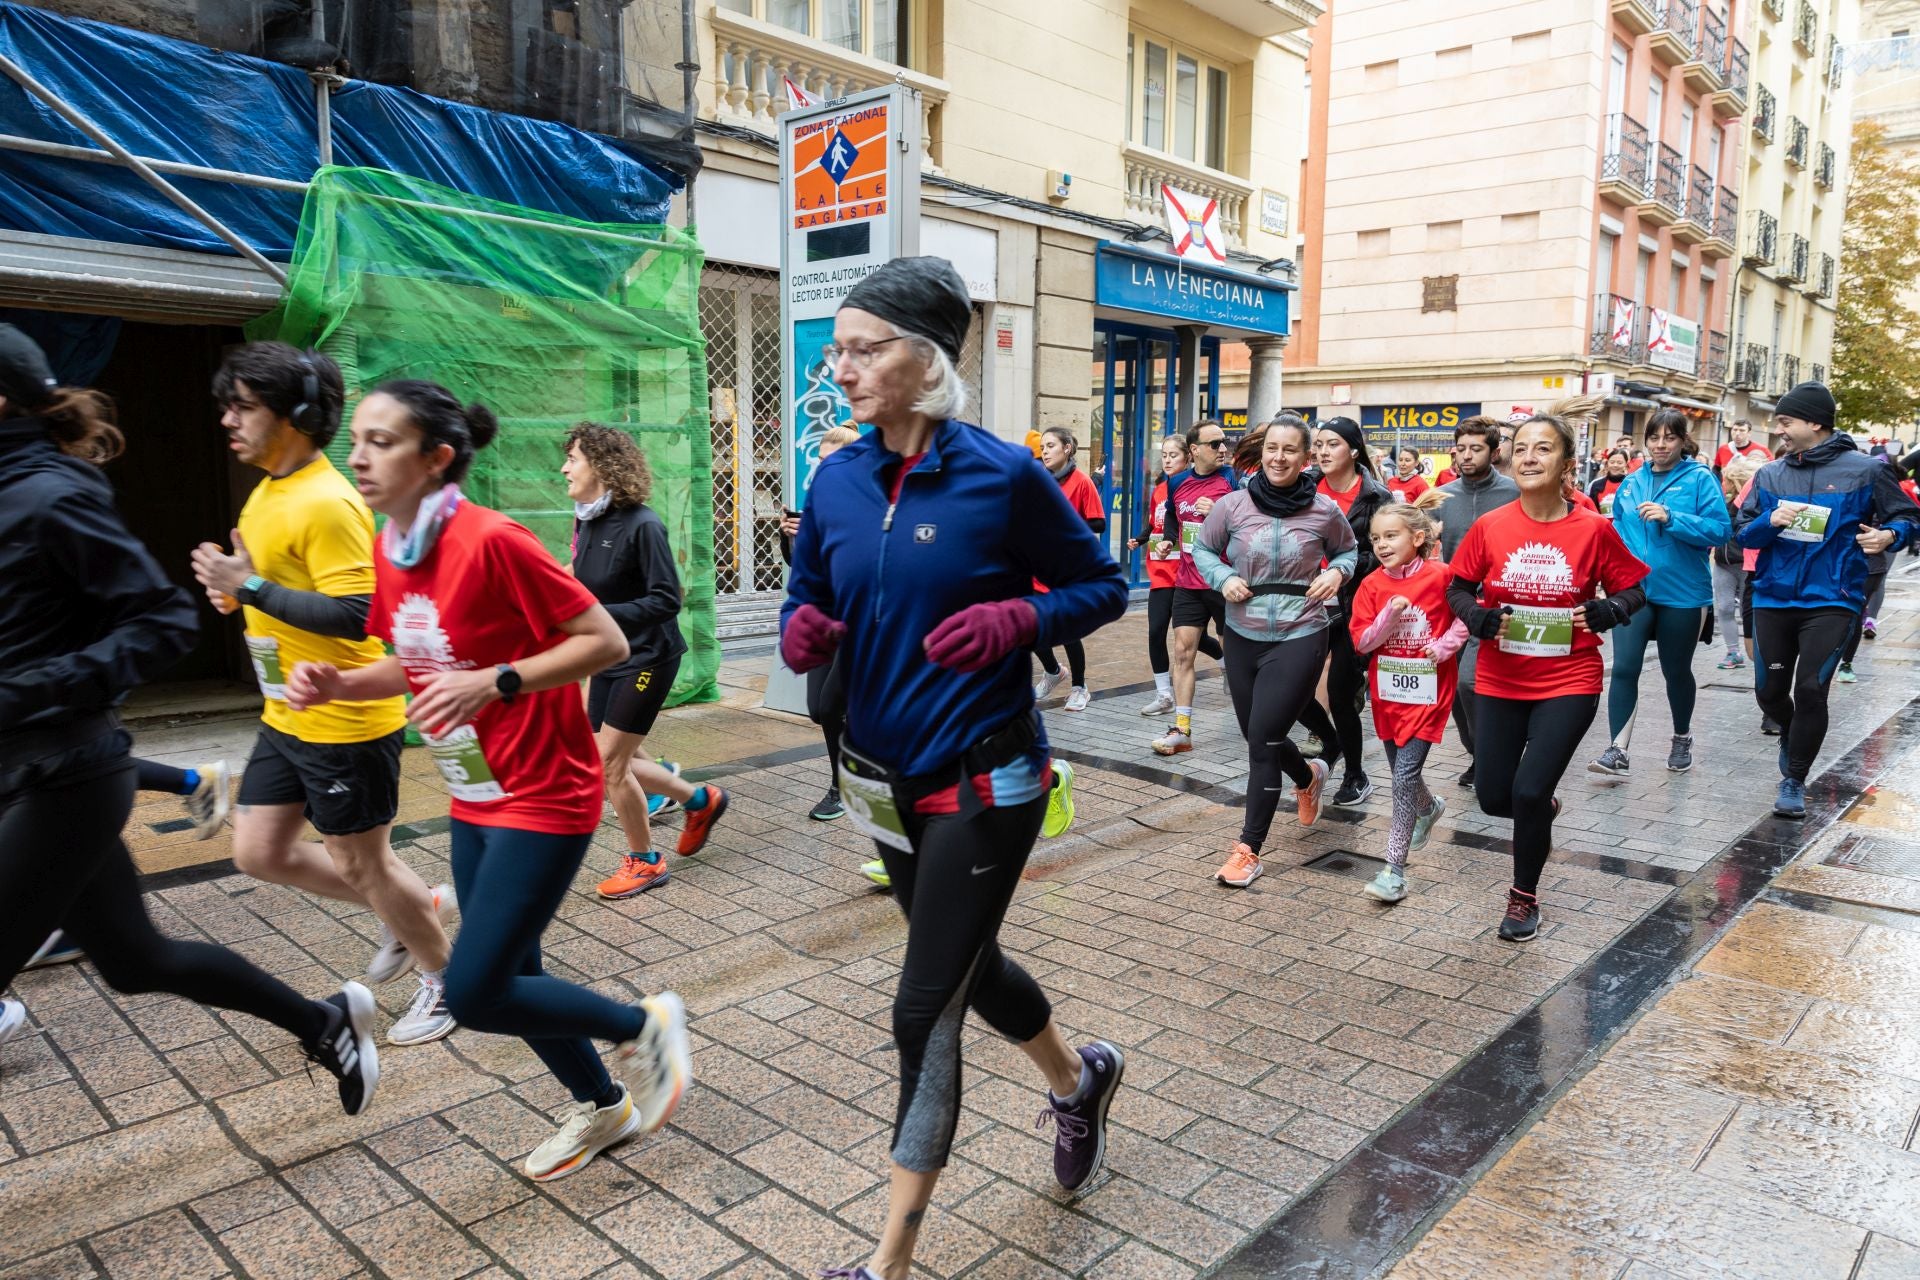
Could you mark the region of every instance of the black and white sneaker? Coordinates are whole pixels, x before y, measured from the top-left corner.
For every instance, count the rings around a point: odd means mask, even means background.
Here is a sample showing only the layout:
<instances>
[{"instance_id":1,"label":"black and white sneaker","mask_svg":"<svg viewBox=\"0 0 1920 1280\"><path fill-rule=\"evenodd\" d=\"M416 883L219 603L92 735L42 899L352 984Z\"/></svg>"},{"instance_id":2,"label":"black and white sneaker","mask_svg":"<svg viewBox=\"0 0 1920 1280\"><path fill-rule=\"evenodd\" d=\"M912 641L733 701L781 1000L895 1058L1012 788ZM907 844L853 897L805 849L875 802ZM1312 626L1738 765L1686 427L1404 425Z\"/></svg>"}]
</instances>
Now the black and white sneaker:
<instances>
[{"instance_id":1,"label":"black and white sneaker","mask_svg":"<svg viewBox=\"0 0 1920 1280\"><path fill-rule=\"evenodd\" d=\"M63 930L55 930L27 962L24 969L32 969L73 962L81 959L84 954L82 949L68 940Z\"/></svg>"},{"instance_id":2,"label":"black and white sneaker","mask_svg":"<svg viewBox=\"0 0 1920 1280\"><path fill-rule=\"evenodd\" d=\"M1667 765L1668 770L1676 772L1685 772L1691 769L1693 762L1693 739L1691 735L1673 735Z\"/></svg>"},{"instance_id":3,"label":"black and white sneaker","mask_svg":"<svg viewBox=\"0 0 1920 1280\"><path fill-rule=\"evenodd\" d=\"M1499 930L1499 936L1502 940L1516 942L1530 941L1537 935L1540 919L1537 896L1510 887L1508 902Z\"/></svg>"},{"instance_id":4,"label":"black and white sneaker","mask_svg":"<svg viewBox=\"0 0 1920 1280\"><path fill-rule=\"evenodd\" d=\"M1588 772L1595 774L1614 777L1624 777L1629 773L1630 761L1626 753L1618 745L1609 745L1598 758L1588 764Z\"/></svg>"},{"instance_id":5,"label":"black and white sneaker","mask_svg":"<svg viewBox=\"0 0 1920 1280\"><path fill-rule=\"evenodd\" d=\"M832 821L841 818L845 812L843 801L837 786L830 786L820 801L809 811L809 818L818 821Z\"/></svg>"},{"instance_id":6,"label":"black and white sneaker","mask_svg":"<svg viewBox=\"0 0 1920 1280\"><path fill-rule=\"evenodd\" d=\"M0 1045L4 1044L25 1027L27 1022L27 1012L23 1003L10 999L0 999Z\"/></svg>"},{"instance_id":7,"label":"black and white sneaker","mask_svg":"<svg viewBox=\"0 0 1920 1280\"><path fill-rule=\"evenodd\" d=\"M322 1066L338 1080L340 1103L348 1115L362 1115L372 1103L379 1077L378 1055L374 1035L376 1006L370 991L358 982L347 981L338 992L320 1002L328 1009L328 1026L319 1041L305 1050L308 1060Z\"/></svg>"},{"instance_id":8,"label":"black and white sneaker","mask_svg":"<svg viewBox=\"0 0 1920 1280\"><path fill-rule=\"evenodd\" d=\"M1343 778L1342 784L1333 797L1331 803L1337 807L1351 807L1361 804L1372 794L1373 786L1369 777L1365 773L1350 774Z\"/></svg>"}]
</instances>

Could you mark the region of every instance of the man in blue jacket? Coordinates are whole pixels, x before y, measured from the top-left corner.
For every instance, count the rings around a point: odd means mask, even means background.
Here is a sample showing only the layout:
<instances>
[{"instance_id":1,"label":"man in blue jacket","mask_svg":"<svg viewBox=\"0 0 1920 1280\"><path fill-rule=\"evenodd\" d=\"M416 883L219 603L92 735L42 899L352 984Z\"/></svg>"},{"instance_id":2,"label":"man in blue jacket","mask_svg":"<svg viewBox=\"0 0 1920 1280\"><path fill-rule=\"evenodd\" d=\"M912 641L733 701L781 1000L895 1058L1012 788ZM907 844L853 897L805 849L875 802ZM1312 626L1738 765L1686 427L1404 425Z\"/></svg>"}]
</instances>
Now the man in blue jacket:
<instances>
[{"instance_id":1,"label":"man in blue jacket","mask_svg":"<svg viewBox=\"0 0 1920 1280\"><path fill-rule=\"evenodd\" d=\"M1827 731L1827 691L1863 602L1869 555L1910 545L1920 527L1920 510L1899 487L1892 470L1859 452L1851 436L1835 433L1836 401L1824 385L1806 381L1779 399L1775 414L1784 456L1760 470L1737 519L1739 542L1761 552L1752 578L1757 699L1763 712L1782 726L1781 775L1774 813L1787 817L1805 817L1804 783Z\"/></svg>"}]
</instances>

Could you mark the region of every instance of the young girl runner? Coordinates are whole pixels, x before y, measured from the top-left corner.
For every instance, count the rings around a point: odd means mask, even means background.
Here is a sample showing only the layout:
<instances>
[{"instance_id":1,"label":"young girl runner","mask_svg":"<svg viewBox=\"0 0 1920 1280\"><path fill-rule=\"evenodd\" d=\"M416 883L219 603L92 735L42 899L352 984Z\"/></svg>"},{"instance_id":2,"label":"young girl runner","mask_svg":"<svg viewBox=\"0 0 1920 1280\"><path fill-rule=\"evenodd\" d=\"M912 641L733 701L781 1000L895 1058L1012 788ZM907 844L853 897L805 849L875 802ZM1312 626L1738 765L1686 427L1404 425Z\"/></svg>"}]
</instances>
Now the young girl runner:
<instances>
[{"instance_id":1,"label":"young girl runner","mask_svg":"<svg viewBox=\"0 0 1920 1280\"><path fill-rule=\"evenodd\" d=\"M1355 595L1350 626L1356 652L1370 656L1370 679L1375 726L1392 771L1393 816L1387 843L1387 865L1364 891L1390 904L1406 897L1405 869L1410 849L1422 847L1445 810L1444 801L1430 792L1421 775L1430 746L1441 742L1453 703L1458 653L1469 636L1446 602L1449 567L1438 559L1439 530L1422 502L1398 502L1383 507L1371 520L1370 539L1380 567L1362 582Z\"/></svg>"}]
</instances>

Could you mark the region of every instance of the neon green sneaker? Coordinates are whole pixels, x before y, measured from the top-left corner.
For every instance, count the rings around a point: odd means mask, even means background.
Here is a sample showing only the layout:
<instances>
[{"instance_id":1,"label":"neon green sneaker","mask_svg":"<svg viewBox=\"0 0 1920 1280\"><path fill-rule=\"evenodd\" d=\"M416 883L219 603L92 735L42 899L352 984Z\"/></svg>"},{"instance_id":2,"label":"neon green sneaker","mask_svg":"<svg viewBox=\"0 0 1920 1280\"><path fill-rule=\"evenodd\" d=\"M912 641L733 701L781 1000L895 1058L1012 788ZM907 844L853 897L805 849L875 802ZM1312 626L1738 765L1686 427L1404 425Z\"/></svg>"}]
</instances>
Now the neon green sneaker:
<instances>
[{"instance_id":1,"label":"neon green sneaker","mask_svg":"<svg viewBox=\"0 0 1920 1280\"><path fill-rule=\"evenodd\" d=\"M877 887L883 889L892 889L891 878L883 860L876 859L861 865L860 871Z\"/></svg>"},{"instance_id":2,"label":"neon green sneaker","mask_svg":"<svg viewBox=\"0 0 1920 1280\"><path fill-rule=\"evenodd\" d=\"M1049 793L1046 812L1040 835L1046 838L1055 838L1064 834L1072 825L1075 815L1073 792L1074 770L1068 762L1056 758L1052 762L1054 781Z\"/></svg>"}]
</instances>

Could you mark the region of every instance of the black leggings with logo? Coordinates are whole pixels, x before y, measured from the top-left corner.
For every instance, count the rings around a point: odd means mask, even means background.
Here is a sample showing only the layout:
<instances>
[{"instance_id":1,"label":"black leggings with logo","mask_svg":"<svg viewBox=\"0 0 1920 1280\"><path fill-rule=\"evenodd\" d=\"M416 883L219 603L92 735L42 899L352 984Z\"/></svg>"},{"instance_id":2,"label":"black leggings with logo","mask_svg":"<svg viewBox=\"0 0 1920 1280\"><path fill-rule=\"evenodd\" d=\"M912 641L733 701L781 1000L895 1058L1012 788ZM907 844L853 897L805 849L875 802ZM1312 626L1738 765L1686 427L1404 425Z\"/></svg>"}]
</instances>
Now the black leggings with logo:
<instances>
[{"instance_id":1,"label":"black leggings with logo","mask_svg":"<svg viewBox=\"0 0 1920 1280\"><path fill-rule=\"evenodd\" d=\"M1599 707L1599 694L1570 695L1538 700L1522 700L1493 696L1481 691L1476 698L1476 792L1481 809L1490 816L1512 818L1513 886L1534 895L1551 849L1555 793Z\"/></svg>"},{"instance_id":2,"label":"black leggings with logo","mask_svg":"<svg viewBox=\"0 0 1920 1280\"><path fill-rule=\"evenodd\" d=\"M1780 725L1787 761L1786 774L1804 783L1824 741L1829 724L1828 697L1831 682L1859 616L1854 611L1839 607L1803 609L1757 607L1754 611L1756 698L1762 712Z\"/></svg>"},{"instance_id":3,"label":"black leggings with logo","mask_svg":"<svg viewBox=\"0 0 1920 1280\"><path fill-rule=\"evenodd\" d=\"M1312 779L1311 769L1287 734L1306 709L1319 707L1312 696L1327 653L1330 627L1308 634L1271 642L1252 640L1230 630L1225 637L1226 663L1235 714L1248 745L1249 773L1241 840L1258 854L1268 834L1285 779L1305 787ZM1331 753L1333 740L1322 738Z\"/></svg>"}]
</instances>

